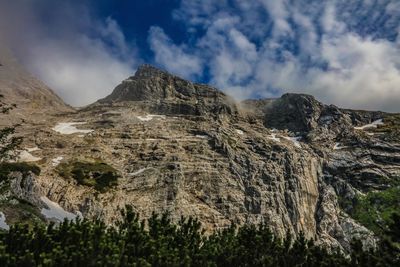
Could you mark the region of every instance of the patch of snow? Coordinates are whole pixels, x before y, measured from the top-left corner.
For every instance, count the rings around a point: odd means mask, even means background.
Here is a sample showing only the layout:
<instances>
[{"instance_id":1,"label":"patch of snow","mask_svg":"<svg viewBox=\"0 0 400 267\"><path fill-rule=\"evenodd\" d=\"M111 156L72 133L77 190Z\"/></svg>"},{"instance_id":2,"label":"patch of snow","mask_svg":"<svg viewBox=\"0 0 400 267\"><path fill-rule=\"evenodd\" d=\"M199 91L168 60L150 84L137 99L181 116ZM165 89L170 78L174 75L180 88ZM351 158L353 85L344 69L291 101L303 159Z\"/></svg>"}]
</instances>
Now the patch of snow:
<instances>
[{"instance_id":1,"label":"patch of snow","mask_svg":"<svg viewBox=\"0 0 400 267\"><path fill-rule=\"evenodd\" d=\"M29 152L32 152L40 150L37 146L36 147L30 148L26 148L25 150Z\"/></svg>"},{"instance_id":2,"label":"patch of snow","mask_svg":"<svg viewBox=\"0 0 400 267\"><path fill-rule=\"evenodd\" d=\"M57 132L61 134L68 134L66 135L77 133L81 133L85 134L95 131L93 130L88 130L78 129L73 125L82 125L87 123L85 122L67 122L65 123L59 123L54 127L52 129Z\"/></svg>"},{"instance_id":3,"label":"patch of snow","mask_svg":"<svg viewBox=\"0 0 400 267\"><path fill-rule=\"evenodd\" d=\"M334 147L333 148L334 150L338 150L343 149L348 147L345 146L340 146L340 143L335 143Z\"/></svg>"},{"instance_id":4,"label":"patch of snow","mask_svg":"<svg viewBox=\"0 0 400 267\"><path fill-rule=\"evenodd\" d=\"M149 114L145 116L137 116L138 119L142 121L150 121L155 118L164 119L165 119L165 115L157 115Z\"/></svg>"},{"instance_id":5,"label":"patch of snow","mask_svg":"<svg viewBox=\"0 0 400 267\"><path fill-rule=\"evenodd\" d=\"M55 219L61 222L64 221L65 218L69 220L73 220L78 216L74 214L66 211L57 203L50 200L46 197L42 195L41 200L46 204L47 208L42 208L41 210L41 214L45 216L48 219Z\"/></svg>"},{"instance_id":6,"label":"patch of snow","mask_svg":"<svg viewBox=\"0 0 400 267\"><path fill-rule=\"evenodd\" d=\"M370 128L377 128L378 125L382 125L384 124L382 119L378 119L380 120L373 121L372 123L362 126L356 127L354 127L354 129L359 130L364 130Z\"/></svg>"},{"instance_id":7,"label":"patch of snow","mask_svg":"<svg viewBox=\"0 0 400 267\"><path fill-rule=\"evenodd\" d=\"M301 145L299 141L302 137L301 136L291 137L284 136L283 138L292 142L293 142L294 146L299 147L297 148L301 148Z\"/></svg>"},{"instance_id":8,"label":"patch of snow","mask_svg":"<svg viewBox=\"0 0 400 267\"><path fill-rule=\"evenodd\" d=\"M57 157L53 159L52 160L52 166L54 167L58 166L63 158L64 157L60 156L58 157Z\"/></svg>"},{"instance_id":9,"label":"patch of snow","mask_svg":"<svg viewBox=\"0 0 400 267\"><path fill-rule=\"evenodd\" d=\"M127 174L130 176L135 176L139 174L144 172L144 171L148 169L149 168L141 168L143 169L139 169L138 171L131 173Z\"/></svg>"},{"instance_id":10,"label":"patch of snow","mask_svg":"<svg viewBox=\"0 0 400 267\"><path fill-rule=\"evenodd\" d=\"M243 135L244 133L242 130L238 129L236 129L236 131L239 135Z\"/></svg>"},{"instance_id":11,"label":"patch of snow","mask_svg":"<svg viewBox=\"0 0 400 267\"><path fill-rule=\"evenodd\" d=\"M272 134L269 136L267 136L267 138L277 142L280 142L280 138L278 138L277 139L276 134Z\"/></svg>"},{"instance_id":12,"label":"patch of snow","mask_svg":"<svg viewBox=\"0 0 400 267\"><path fill-rule=\"evenodd\" d=\"M23 151L21 151L18 157L18 161L25 162L33 162L41 160L43 158L36 157L32 155L32 154L25 150Z\"/></svg>"},{"instance_id":13,"label":"patch of snow","mask_svg":"<svg viewBox=\"0 0 400 267\"><path fill-rule=\"evenodd\" d=\"M210 137L207 135L195 135L196 138L204 139L208 139Z\"/></svg>"},{"instance_id":14,"label":"patch of snow","mask_svg":"<svg viewBox=\"0 0 400 267\"><path fill-rule=\"evenodd\" d=\"M6 222L6 218L3 212L0 212L0 228L5 230L9 230L10 227L9 226Z\"/></svg>"}]
</instances>

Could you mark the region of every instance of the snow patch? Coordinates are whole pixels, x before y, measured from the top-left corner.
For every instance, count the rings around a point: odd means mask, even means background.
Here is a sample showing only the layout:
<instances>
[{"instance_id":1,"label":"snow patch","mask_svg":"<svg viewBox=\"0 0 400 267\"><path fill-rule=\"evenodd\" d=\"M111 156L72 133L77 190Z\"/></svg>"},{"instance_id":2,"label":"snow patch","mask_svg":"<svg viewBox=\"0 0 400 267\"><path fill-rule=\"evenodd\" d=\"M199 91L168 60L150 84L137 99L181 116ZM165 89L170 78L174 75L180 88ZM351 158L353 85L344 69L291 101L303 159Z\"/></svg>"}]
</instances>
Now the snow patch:
<instances>
[{"instance_id":1,"label":"snow patch","mask_svg":"<svg viewBox=\"0 0 400 267\"><path fill-rule=\"evenodd\" d=\"M47 208L42 208L41 210L41 214L45 216L48 219L55 219L61 222L64 221L65 218L69 220L73 220L78 216L74 214L66 211L57 203L50 200L46 197L42 195L41 200L46 204Z\"/></svg>"},{"instance_id":2,"label":"snow patch","mask_svg":"<svg viewBox=\"0 0 400 267\"><path fill-rule=\"evenodd\" d=\"M29 148L24 149L29 152L32 152L40 150L40 148L39 148L36 146L37 147Z\"/></svg>"},{"instance_id":3,"label":"snow patch","mask_svg":"<svg viewBox=\"0 0 400 267\"><path fill-rule=\"evenodd\" d=\"M242 130L238 129L236 129L236 131L239 135L243 135L244 133Z\"/></svg>"},{"instance_id":4,"label":"snow patch","mask_svg":"<svg viewBox=\"0 0 400 267\"><path fill-rule=\"evenodd\" d=\"M18 157L18 161L25 162L33 162L41 160L43 158L33 156L33 155L26 150L22 151L21 151Z\"/></svg>"},{"instance_id":5,"label":"snow patch","mask_svg":"<svg viewBox=\"0 0 400 267\"><path fill-rule=\"evenodd\" d=\"M364 125L365 126L354 127L354 129L359 130L364 130L370 128L377 128L378 125L382 125L384 124L382 119L378 119L380 120L373 121L372 123Z\"/></svg>"},{"instance_id":6,"label":"snow patch","mask_svg":"<svg viewBox=\"0 0 400 267\"><path fill-rule=\"evenodd\" d=\"M291 137L284 136L283 138L292 142L293 142L294 146L299 147L297 148L301 148L301 144L300 144L299 140L303 138L301 136Z\"/></svg>"},{"instance_id":7,"label":"snow patch","mask_svg":"<svg viewBox=\"0 0 400 267\"><path fill-rule=\"evenodd\" d=\"M137 116L138 119L142 121L151 121L151 120L156 118L161 119L165 119L166 116L164 115L159 115L147 114L149 115L141 116Z\"/></svg>"},{"instance_id":8,"label":"snow patch","mask_svg":"<svg viewBox=\"0 0 400 267\"><path fill-rule=\"evenodd\" d=\"M95 130L90 130L78 129L73 125L82 125L87 123L85 122L66 122L64 123L59 123L54 127L52 129L57 132L61 134L68 134L66 135L77 133L81 133L86 134L94 131Z\"/></svg>"},{"instance_id":9,"label":"snow patch","mask_svg":"<svg viewBox=\"0 0 400 267\"><path fill-rule=\"evenodd\" d=\"M54 167L58 166L61 162L61 161L63 158L64 157L60 156L58 157L57 157L53 159L52 160L52 166Z\"/></svg>"},{"instance_id":10,"label":"snow patch","mask_svg":"<svg viewBox=\"0 0 400 267\"><path fill-rule=\"evenodd\" d=\"M266 137L269 139L277 142L280 142L280 138L278 138L277 139L276 134L270 134L272 135Z\"/></svg>"},{"instance_id":11,"label":"snow patch","mask_svg":"<svg viewBox=\"0 0 400 267\"><path fill-rule=\"evenodd\" d=\"M333 148L334 150L338 150L343 149L348 147L345 146L340 146L340 143L335 143L334 147Z\"/></svg>"},{"instance_id":12,"label":"snow patch","mask_svg":"<svg viewBox=\"0 0 400 267\"><path fill-rule=\"evenodd\" d=\"M0 212L0 228L5 230L9 230L10 227L9 226L6 222L6 218L3 212Z\"/></svg>"},{"instance_id":13,"label":"snow patch","mask_svg":"<svg viewBox=\"0 0 400 267\"><path fill-rule=\"evenodd\" d=\"M127 174L130 176L134 176L138 175L142 173L149 168L141 168L143 169L139 169L138 171L131 173Z\"/></svg>"},{"instance_id":14,"label":"snow patch","mask_svg":"<svg viewBox=\"0 0 400 267\"><path fill-rule=\"evenodd\" d=\"M207 135L195 135L196 138L204 139L208 139L210 137Z\"/></svg>"}]
</instances>

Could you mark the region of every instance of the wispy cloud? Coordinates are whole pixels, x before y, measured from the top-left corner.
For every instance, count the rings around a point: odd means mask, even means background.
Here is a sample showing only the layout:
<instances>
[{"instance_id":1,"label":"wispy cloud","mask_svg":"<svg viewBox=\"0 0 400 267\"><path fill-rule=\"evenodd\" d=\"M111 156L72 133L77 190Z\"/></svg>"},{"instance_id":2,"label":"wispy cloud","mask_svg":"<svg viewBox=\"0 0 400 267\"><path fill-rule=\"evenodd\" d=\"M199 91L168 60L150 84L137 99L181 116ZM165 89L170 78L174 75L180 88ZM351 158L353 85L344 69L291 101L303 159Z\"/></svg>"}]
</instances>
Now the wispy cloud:
<instances>
[{"instance_id":1,"label":"wispy cloud","mask_svg":"<svg viewBox=\"0 0 400 267\"><path fill-rule=\"evenodd\" d=\"M175 74L181 75L189 79L198 76L202 76L203 63L200 57L195 56L185 52L186 48L185 45L180 45L182 46L175 45L172 41L164 32L160 27L154 26L150 28L148 40L151 48L155 54L155 62L160 65L167 69Z\"/></svg>"},{"instance_id":2,"label":"wispy cloud","mask_svg":"<svg viewBox=\"0 0 400 267\"><path fill-rule=\"evenodd\" d=\"M87 6L83 4L71 4L67 1L63 2L57 1L1 1L0 6L0 31L18 55L23 64L52 88L68 103L77 106L85 105L93 102L102 97L106 96L119 82L132 74L137 63L137 57L134 44L127 42L117 22L110 17L102 20L91 14Z\"/></svg>"}]
</instances>

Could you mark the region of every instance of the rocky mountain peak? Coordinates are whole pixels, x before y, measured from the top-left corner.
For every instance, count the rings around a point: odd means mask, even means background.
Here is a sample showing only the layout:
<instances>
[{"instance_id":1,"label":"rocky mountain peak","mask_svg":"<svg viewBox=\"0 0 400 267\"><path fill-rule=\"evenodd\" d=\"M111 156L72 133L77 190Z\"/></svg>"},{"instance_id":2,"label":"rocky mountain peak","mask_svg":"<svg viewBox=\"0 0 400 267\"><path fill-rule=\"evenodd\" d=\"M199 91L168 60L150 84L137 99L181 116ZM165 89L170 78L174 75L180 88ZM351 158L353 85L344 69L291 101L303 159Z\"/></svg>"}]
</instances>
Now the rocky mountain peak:
<instances>
[{"instance_id":1,"label":"rocky mountain peak","mask_svg":"<svg viewBox=\"0 0 400 267\"><path fill-rule=\"evenodd\" d=\"M157 68L156 67L149 64L143 64L139 66L136 72L134 77L139 78L144 78L159 77L165 75L172 75L167 72Z\"/></svg>"},{"instance_id":2,"label":"rocky mountain peak","mask_svg":"<svg viewBox=\"0 0 400 267\"><path fill-rule=\"evenodd\" d=\"M234 100L217 89L203 84L193 83L147 64L139 67L135 75L125 80L119 85L114 90L110 95L105 98L98 101L99 104L122 103L135 102L136 106L141 108L146 111L167 114L196 115L212 115L229 114L233 115L237 113L237 108Z\"/></svg>"},{"instance_id":3,"label":"rocky mountain peak","mask_svg":"<svg viewBox=\"0 0 400 267\"><path fill-rule=\"evenodd\" d=\"M317 127L319 118L325 106L310 95L302 94L286 93L280 98L273 101L268 105L266 105L264 110L265 114L265 124L278 129L288 129L294 132L307 132Z\"/></svg>"}]
</instances>

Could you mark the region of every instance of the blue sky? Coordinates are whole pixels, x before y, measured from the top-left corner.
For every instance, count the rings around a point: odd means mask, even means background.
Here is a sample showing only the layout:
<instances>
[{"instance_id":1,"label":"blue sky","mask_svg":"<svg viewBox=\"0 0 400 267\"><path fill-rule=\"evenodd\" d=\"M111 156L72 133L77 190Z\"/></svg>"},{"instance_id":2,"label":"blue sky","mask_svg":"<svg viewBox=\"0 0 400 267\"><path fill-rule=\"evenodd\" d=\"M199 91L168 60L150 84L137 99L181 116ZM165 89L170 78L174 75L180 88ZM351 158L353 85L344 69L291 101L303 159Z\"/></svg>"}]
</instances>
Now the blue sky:
<instances>
[{"instance_id":1,"label":"blue sky","mask_svg":"<svg viewBox=\"0 0 400 267\"><path fill-rule=\"evenodd\" d=\"M400 111L400 0L329 0L325 1L307 0L254 0L250 1L230 0L149 0L145 1L111 0L56 1L46 0L0 0L0 32L3 40L14 50L17 56L30 71L42 79L70 104L85 105L109 94L120 81L132 75L139 64L150 63L188 79L213 85L238 99L270 97L277 97L286 92L308 93L327 103L349 108Z\"/></svg>"}]
</instances>

